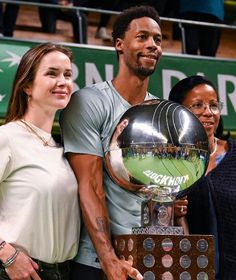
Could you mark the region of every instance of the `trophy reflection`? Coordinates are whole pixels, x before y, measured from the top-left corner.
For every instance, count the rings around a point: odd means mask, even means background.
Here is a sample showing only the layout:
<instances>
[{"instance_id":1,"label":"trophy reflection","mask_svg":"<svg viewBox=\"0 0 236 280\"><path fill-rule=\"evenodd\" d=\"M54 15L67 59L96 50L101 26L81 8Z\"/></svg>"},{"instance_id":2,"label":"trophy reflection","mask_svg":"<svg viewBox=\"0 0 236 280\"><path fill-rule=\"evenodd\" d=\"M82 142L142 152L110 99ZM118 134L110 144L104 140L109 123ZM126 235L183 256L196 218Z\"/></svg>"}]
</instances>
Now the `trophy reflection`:
<instances>
[{"instance_id":1,"label":"trophy reflection","mask_svg":"<svg viewBox=\"0 0 236 280\"><path fill-rule=\"evenodd\" d=\"M164 100L152 100L131 108L125 113L118 124L111 140L109 151L106 155L106 161L109 172L118 185L143 197L143 201L141 209L141 227L145 227L144 231L148 231L147 227L153 227L149 230L161 232L161 230L167 233L173 233L178 234L182 229L173 226L173 202L176 195L182 192L186 192L194 183L204 175L209 160L208 139L205 130L202 125L196 117L184 107L175 103Z\"/></svg>"},{"instance_id":2,"label":"trophy reflection","mask_svg":"<svg viewBox=\"0 0 236 280\"><path fill-rule=\"evenodd\" d=\"M132 192L142 198L140 226L131 229L132 234L116 236L114 242L117 253L120 257L128 258L132 257L136 266L144 275L146 280L161 279L209 279L214 275L213 262L213 236L190 236L186 239L182 227L174 226L174 200L177 195L184 195L188 193L195 182L205 174L209 159L208 139L204 128L198 119L185 107L170 101L160 99L147 101L131 108L125 112L115 130L110 143L110 148L106 155L106 165L111 177L121 187ZM206 244L207 249L202 253L198 243ZM204 265L199 265L197 258L201 256L205 261ZM172 259L170 267L166 267L164 259ZM157 273L163 276L157 277ZM190 255L196 254L194 258ZM131 249L129 244L133 244Z\"/></svg>"}]
</instances>

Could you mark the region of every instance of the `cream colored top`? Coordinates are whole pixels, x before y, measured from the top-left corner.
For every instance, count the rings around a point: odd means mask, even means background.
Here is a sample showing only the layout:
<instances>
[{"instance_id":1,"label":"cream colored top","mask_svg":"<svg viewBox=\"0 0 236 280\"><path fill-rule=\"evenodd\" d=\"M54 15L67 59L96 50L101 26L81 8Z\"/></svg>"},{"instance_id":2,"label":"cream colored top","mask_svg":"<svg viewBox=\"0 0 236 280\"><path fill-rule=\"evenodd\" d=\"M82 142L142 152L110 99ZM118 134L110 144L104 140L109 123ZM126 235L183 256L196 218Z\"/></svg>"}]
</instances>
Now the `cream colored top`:
<instances>
[{"instance_id":1,"label":"cream colored top","mask_svg":"<svg viewBox=\"0 0 236 280\"><path fill-rule=\"evenodd\" d=\"M71 259L75 256L78 248L80 219L78 206L77 189L77 183L73 172L64 156L62 147L54 147L44 146L42 141L34 134L22 123L19 121L0 126L0 238L8 242L24 248L28 253L32 257L48 263L62 262L66 260ZM36 127L35 128L40 135L49 140L50 134ZM51 144L55 144L54 140L51 140Z\"/></svg>"}]
</instances>

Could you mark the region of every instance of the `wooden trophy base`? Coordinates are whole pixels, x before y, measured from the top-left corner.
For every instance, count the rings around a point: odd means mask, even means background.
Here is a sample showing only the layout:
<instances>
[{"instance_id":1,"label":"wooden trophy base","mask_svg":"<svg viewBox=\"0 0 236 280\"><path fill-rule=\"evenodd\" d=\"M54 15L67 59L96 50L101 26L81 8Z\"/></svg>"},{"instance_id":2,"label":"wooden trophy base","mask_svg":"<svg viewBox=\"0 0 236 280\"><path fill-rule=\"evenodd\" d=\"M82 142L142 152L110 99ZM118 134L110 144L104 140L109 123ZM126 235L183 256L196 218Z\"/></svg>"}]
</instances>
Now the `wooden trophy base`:
<instances>
[{"instance_id":1,"label":"wooden trophy base","mask_svg":"<svg viewBox=\"0 0 236 280\"><path fill-rule=\"evenodd\" d=\"M137 268L144 277L144 280L210 280L214 279L214 240L212 235L186 235L160 234L136 233L138 234L122 235L114 236L114 245L117 255L122 259L133 259L133 267Z\"/></svg>"}]
</instances>

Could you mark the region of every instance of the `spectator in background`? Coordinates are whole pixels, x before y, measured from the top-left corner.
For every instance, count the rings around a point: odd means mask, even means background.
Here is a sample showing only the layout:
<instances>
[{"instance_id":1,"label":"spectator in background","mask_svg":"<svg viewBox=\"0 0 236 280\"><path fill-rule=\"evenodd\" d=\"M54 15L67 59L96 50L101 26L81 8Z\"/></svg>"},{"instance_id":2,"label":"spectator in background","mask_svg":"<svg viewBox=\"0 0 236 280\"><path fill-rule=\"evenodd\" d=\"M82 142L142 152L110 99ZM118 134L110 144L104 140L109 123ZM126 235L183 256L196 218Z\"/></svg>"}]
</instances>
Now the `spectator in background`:
<instances>
[{"instance_id":1,"label":"spectator in background","mask_svg":"<svg viewBox=\"0 0 236 280\"><path fill-rule=\"evenodd\" d=\"M56 31L56 21L58 20L62 20L66 21L71 22L73 29L74 42L86 44L87 42L87 17L85 13L79 11L59 8L60 9L53 8L39 7L39 15L42 26L42 30L45 32L50 33L55 33ZM73 6L75 1L71 0L41 0L40 3L51 4L66 6Z\"/></svg>"},{"instance_id":2,"label":"spectator in background","mask_svg":"<svg viewBox=\"0 0 236 280\"><path fill-rule=\"evenodd\" d=\"M164 16L166 13L168 0L152 0L151 3L153 6L158 12L160 16ZM172 7L168 7L170 11L171 8Z\"/></svg>"},{"instance_id":3,"label":"spectator in background","mask_svg":"<svg viewBox=\"0 0 236 280\"><path fill-rule=\"evenodd\" d=\"M149 0L150 4L156 9L161 17L179 18L179 1L181 0ZM176 40L180 40L180 30L178 26L178 23L173 23L172 28L173 32L172 33L172 39ZM163 39L167 39L167 35L163 34Z\"/></svg>"},{"instance_id":4,"label":"spectator in background","mask_svg":"<svg viewBox=\"0 0 236 280\"><path fill-rule=\"evenodd\" d=\"M3 6L1 2L0 5L0 36L3 36Z\"/></svg>"},{"instance_id":5,"label":"spectator in background","mask_svg":"<svg viewBox=\"0 0 236 280\"><path fill-rule=\"evenodd\" d=\"M133 6L146 4L148 5L152 5L152 0L117 0L110 1L104 0L75 0L75 5L80 6L91 8L98 8L103 10L118 11L123 11L123 10ZM111 35L107 32L107 27L109 23L111 16L111 14L101 13L100 20L97 27L95 35L95 38L100 39L104 41L111 41L112 39Z\"/></svg>"},{"instance_id":6,"label":"spectator in background","mask_svg":"<svg viewBox=\"0 0 236 280\"><path fill-rule=\"evenodd\" d=\"M219 45L220 39L220 29L216 27L200 26L196 25L184 24L185 36L185 41L186 53L188 54L197 55L200 51L200 55L207 56L215 56ZM194 1L184 0L180 0L180 17L183 19L197 21L216 23L222 23L224 18L224 0L200 0Z\"/></svg>"},{"instance_id":7,"label":"spectator in background","mask_svg":"<svg viewBox=\"0 0 236 280\"><path fill-rule=\"evenodd\" d=\"M107 1L105 0L76 0L74 1L76 6L80 6L97 9L107 10L114 11L118 10L118 8L120 0ZM105 41L111 41L112 39L110 34L108 34L107 30L107 26L110 20L111 16L110 14L102 13L101 14L99 22L99 23L96 30L95 37L96 38L101 39Z\"/></svg>"},{"instance_id":8,"label":"spectator in background","mask_svg":"<svg viewBox=\"0 0 236 280\"><path fill-rule=\"evenodd\" d=\"M14 33L17 18L19 9L19 5L13 4L5 4L5 8L3 4L4 3L0 3L0 34L4 35L2 36L13 37L13 31Z\"/></svg>"}]
</instances>

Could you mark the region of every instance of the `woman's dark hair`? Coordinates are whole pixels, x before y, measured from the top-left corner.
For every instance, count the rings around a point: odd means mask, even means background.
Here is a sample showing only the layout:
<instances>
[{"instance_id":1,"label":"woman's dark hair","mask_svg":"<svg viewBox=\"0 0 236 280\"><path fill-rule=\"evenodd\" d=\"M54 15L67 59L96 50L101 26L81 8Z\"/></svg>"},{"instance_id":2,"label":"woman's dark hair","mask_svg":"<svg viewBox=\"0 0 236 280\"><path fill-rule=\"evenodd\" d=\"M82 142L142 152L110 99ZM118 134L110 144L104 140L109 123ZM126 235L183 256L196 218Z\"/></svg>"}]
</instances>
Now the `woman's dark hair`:
<instances>
[{"instance_id":1,"label":"woman's dark hair","mask_svg":"<svg viewBox=\"0 0 236 280\"><path fill-rule=\"evenodd\" d=\"M190 91L197 86L201 84L206 84L212 87L215 91L217 95L217 98L219 98L217 90L214 84L206 77L198 75L194 75L183 79L178 82L177 83L171 90L169 94L169 98L168 99L177 103L182 104L184 101L189 91ZM224 134L223 121L221 115L220 117L219 124L216 130L215 135L217 137L223 139L227 139L230 135L229 131L225 136Z\"/></svg>"},{"instance_id":2,"label":"woman's dark hair","mask_svg":"<svg viewBox=\"0 0 236 280\"><path fill-rule=\"evenodd\" d=\"M27 51L23 56L17 69L13 84L11 96L9 101L8 108L5 120L6 123L11 121L20 119L26 111L28 106L28 97L25 92L25 88L33 82L40 63L43 57L47 54L56 51L64 53L70 60L72 63L72 54L71 50L61 45L58 45L53 43L47 42L48 43L43 43L32 48Z\"/></svg>"},{"instance_id":3,"label":"woman's dark hair","mask_svg":"<svg viewBox=\"0 0 236 280\"><path fill-rule=\"evenodd\" d=\"M143 5L141 6L134 6L124 10L121 14L119 14L115 21L113 25L113 30L112 35L113 39L113 43L115 46L117 38L122 38L123 40L126 31L128 30L130 23L132 20L144 17L148 17L154 19L160 27L160 20L159 15L155 8L151 7L153 6L147 6Z\"/></svg>"}]
</instances>

